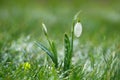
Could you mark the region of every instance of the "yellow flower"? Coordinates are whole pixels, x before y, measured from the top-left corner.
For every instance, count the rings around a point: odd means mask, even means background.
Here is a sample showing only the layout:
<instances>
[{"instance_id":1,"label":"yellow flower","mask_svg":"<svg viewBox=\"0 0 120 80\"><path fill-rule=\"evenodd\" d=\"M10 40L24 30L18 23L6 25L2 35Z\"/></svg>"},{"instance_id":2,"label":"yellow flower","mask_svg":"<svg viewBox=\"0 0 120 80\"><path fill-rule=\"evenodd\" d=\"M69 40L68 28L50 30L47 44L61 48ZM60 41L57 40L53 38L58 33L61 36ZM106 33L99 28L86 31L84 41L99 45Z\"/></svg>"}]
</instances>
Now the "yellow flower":
<instances>
[{"instance_id":1,"label":"yellow flower","mask_svg":"<svg viewBox=\"0 0 120 80\"><path fill-rule=\"evenodd\" d=\"M27 70L31 68L31 66L29 62L26 62L23 64L23 68L26 70Z\"/></svg>"}]
</instances>

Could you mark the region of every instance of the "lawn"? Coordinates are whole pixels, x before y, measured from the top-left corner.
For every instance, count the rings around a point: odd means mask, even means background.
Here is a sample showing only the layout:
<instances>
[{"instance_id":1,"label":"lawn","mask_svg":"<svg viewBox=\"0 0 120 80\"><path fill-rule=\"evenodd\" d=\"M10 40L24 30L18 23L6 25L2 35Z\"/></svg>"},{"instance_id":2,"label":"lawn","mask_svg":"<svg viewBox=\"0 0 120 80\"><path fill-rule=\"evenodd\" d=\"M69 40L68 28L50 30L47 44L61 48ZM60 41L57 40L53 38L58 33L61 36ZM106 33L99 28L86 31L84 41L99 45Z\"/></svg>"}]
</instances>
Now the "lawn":
<instances>
[{"instance_id":1,"label":"lawn","mask_svg":"<svg viewBox=\"0 0 120 80\"><path fill-rule=\"evenodd\" d=\"M47 1L49 0L23 0L19 1L13 0L9 1L5 0L1 0L0 3L0 80L120 80L120 22L120 12L119 5L120 1L114 0L116 1L99 1L101 0L90 2L92 1L82 1L72 0L68 1L68 0L63 1L63 0L59 1L55 0ZM72 33L76 32L74 30L75 24L79 22L79 19L82 26L82 32L80 36L81 37L77 37ZM44 25L47 29L47 31L43 28ZM76 19L73 18L77 15ZM79 15L76 14L79 13Z\"/></svg>"}]
</instances>

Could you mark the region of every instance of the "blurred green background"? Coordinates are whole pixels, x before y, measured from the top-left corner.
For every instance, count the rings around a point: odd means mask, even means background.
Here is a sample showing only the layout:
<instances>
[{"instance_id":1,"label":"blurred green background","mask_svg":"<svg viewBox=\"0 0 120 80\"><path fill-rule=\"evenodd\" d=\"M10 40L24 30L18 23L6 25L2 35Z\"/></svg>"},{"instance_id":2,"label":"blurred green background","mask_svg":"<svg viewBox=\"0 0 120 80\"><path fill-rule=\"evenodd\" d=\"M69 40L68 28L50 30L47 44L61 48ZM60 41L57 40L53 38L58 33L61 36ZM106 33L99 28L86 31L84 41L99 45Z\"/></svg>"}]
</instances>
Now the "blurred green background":
<instances>
[{"instance_id":1,"label":"blurred green background","mask_svg":"<svg viewBox=\"0 0 120 80\"><path fill-rule=\"evenodd\" d=\"M79 38L75 38L74 43L74 45L72 63L75 64L75 67L81 64L81 66L87 65L85 72L78 68L81 71L77 71L78 73L80 72L84 72L87 74L84 74L83 79L92 79L109 80L109 77L111 80L115 79L111 77L113 77L113 74L115 78L119 80L120 70L119 64L120 50L120 0L0 0L0 80L16 80L14 79L21 80L34 80L34 79L33 75L37 75L38 70L43 69L38 76L39 77L45 70L44 76L40 76L44 79L42 80L46 80L46 73L48 74L52 71L47 69L49 68L40 68L40 66L44 65L47 59L47 58L43 51L40 50L38 46L34 46L34 41L38 41L42 42L45 46L48 45L45 37L42 31L42 27L41 23L44 22L46 25L50 39L54 40L57 45L58 55L61 60L60 64L61 64L64 57L62 56L64 51L63 50L63 36L66 31L69 35L73 23L73 19L75 15L78 11L81 11L79 17L81 21L82 27L83 25L83 30L82 34ZM25 62L30 62L31 66L31 69L25 74L23 68L22 70L21 65ZM92 64L86 65L89 60L94 66L95 64L95 69L89 74L87 70L91 65ZM104 59L105 57L111 64L111 65L106 64L106 63ZM48 65L52 65L52 63L48 61ZM25 77L30 77L30 76L33 77L28 79ZM113 56L115 60L111 59L112 57L110 56ZM112 63L118 64L116 65L112 64ZM111 72L111 75L109 75L109 72ZM51 74L52 77L55 74ZM73 73L72 75L77 75ZM53 78L49 80L53 80ZM110 67L110 69L107 68ZM92 59L91 57L92 54Z\"/></svg>"},{"instance_id":2,"label":"blurred green background","mask_svg":"<svg viewBox=\"0 0 120 80\"><path fill-rule=\"evenodd\" d=\"M81 11L80 17L83 27L83 34L81 40L85 41L90 40L98 41L98 42L104 39L110 39L114 38L119 37L120 25L120 4L119 6L120 1L114 0L115 1L109 0L19 0L21 1L15 0L0 0L0 47L2 47L4 43L8 43L21 37L22 36L28 36L28 35L35 39L42 38L43 35L41 27L42 27L41 24L43 21L46 25L47 26L49 35L54 39L61 41L63 36L64 31L69 32L71 27L73 18L75 14L79 11Z\"/></svg>"}]
</instances>

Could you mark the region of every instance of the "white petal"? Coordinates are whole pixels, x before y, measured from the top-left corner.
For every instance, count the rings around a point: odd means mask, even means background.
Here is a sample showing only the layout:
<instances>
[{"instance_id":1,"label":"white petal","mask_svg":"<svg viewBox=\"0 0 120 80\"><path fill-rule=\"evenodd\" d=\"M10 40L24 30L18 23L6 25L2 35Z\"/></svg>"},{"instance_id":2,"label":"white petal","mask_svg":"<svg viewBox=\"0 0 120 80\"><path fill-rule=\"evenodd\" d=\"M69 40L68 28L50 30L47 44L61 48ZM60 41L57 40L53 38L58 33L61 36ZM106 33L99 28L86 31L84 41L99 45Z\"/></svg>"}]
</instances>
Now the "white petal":
<instances>
[{"instance_id":1,"label":"white petal","mask_svg":"<svg viewBox=\"0 0 120 80\"><path fill-rule=\"evenodd\" d=\"M82 24L79 22L77 22L74 27L74 34L76 37L80 37L80 36L82 32Z\"/></svg>"}]
</instances>

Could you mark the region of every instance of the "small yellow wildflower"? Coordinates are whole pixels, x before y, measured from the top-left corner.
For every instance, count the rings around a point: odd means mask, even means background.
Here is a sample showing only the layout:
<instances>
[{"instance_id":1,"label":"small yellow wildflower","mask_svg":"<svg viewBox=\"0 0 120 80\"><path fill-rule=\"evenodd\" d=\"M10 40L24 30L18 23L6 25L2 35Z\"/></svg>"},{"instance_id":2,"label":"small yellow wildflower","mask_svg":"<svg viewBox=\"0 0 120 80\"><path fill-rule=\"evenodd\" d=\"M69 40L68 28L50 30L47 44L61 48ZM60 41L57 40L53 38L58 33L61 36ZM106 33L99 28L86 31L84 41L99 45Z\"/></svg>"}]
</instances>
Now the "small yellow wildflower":
<instances>
[{"instance_id":1,"label":"small yellow wildflower","mask_svg":"<svg viewBox=\"0 0 120 80\"><path fill-rule=\"evenodd\" d=\"M31 66L29 62L26 62L23 64L23 68L26 70L27 70L31 68Z\"/></svg>"}]
</instances>

